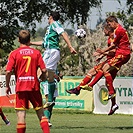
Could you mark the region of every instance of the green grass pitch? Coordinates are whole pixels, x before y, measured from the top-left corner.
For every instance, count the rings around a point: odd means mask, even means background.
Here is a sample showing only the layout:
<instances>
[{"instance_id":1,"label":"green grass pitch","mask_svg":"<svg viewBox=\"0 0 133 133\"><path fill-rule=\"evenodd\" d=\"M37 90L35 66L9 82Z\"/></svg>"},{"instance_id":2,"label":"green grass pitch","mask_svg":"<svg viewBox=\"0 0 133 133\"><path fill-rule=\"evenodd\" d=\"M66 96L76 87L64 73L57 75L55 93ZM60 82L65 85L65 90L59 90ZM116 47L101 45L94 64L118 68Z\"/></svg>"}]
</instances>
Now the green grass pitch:
<instances>
[{"instance_id":1,"label":"green grass pitch","mask_svg":"<svg viewBox=\"0 0 133 133\"><path fill-rule=\"evenodd\" d=\"M133 133L133 115L120 115L116 114L111 116L105 115L100 115L87 112L79 111L58 110L54 110L53 113L52 117L51 122L53 125L50 129L51 133ZM0 120L0 133L15 133L16 131L16 123L17 119L16 116L15 111L6 110L4 109L3 111L7 116L11 123L11 125L10 126L6 126L2 120L1 118ZM27 121L26 125L27 125L26 133L42 133L37 116L36 115L32 109L30 110L32 111L28 111L26 121Z\"/></svg>"}]
</instances>

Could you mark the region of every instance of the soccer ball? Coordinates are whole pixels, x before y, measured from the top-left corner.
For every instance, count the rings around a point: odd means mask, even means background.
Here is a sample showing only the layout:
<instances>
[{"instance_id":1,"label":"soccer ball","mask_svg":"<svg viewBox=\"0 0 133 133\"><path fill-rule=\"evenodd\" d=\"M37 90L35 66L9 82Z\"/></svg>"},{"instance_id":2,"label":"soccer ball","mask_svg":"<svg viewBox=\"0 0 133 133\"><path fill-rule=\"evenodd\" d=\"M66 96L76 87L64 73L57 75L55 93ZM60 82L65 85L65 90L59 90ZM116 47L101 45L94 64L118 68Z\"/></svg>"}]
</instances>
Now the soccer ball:
<instances>
[{"instance_id":1,"label":"soccer ball","mask_svg":"<svg viewBox=\"0 0 133 133\"><path fill-rule=\"evenodd\" d=\"M84 29L80 28L81 29L77 29L75 32L75 35L79 38L85 38L86 36L86 31Z\"/></svg>"}]
</instances>

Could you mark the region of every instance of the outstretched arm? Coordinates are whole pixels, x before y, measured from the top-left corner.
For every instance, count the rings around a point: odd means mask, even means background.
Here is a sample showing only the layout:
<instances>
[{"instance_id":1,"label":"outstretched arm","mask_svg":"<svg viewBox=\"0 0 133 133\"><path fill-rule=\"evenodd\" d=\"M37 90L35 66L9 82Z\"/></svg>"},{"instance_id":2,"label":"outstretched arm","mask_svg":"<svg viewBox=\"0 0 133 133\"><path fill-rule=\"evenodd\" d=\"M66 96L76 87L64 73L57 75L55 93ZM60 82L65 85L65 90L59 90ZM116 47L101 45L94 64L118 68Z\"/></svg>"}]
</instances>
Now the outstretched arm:
<instances>
[{"instance_id":1,"label":"outstretched arm","mask_svg":"<svg viewBox=\"0 0 133 133\"><path fill-rule=\"evenodd\" d=\"M64 32L61 34L63 38L67 44L69 48L71 53L74 54L78 53L77 52L72 46L68 36L66 32Z\"/></svg>"},{"instance_id":2,"label":"outstretched arm","mask_svg":"<svg viewBox=\"0 0 133 133\"><path fill-rule=\"evenodd\" d=\"M42 46L43 41L39 41L37 42L30 42L30 45Z\"/></svg>"},{"instance_id":3,"label":"outstretched arm","mask_svg":"<svg viewBox=\"0 0 133 133\"><path fill-rule=\"evenodd\" d=\"M99 53L101 54L105 54L104 53L109 51L113 49L115 49L116 45L115 44L111 44L110 46L104 49L100 49L100 48L95 51Z\"/></svg>"}]
</instances>

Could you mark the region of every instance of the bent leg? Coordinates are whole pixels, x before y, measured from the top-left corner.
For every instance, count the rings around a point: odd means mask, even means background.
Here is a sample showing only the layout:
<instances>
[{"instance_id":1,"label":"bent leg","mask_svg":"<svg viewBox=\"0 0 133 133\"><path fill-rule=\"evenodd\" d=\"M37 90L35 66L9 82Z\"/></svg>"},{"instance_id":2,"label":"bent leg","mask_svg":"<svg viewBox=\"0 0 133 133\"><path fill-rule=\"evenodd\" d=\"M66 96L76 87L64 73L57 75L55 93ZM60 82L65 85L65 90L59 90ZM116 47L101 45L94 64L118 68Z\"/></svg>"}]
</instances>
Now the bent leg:
<instances>
[{"instance_id":1,"label":"bent leg","mask_svg":"<svg viewBox=\"0 0 133 133\"><path fill-rule=\"evenodd\" d=\"M79 87L87 84L92 80L92 76L96 75L96 72L94 68L90 69L89 71L79 85L78 87L77 85L77 90L78 90L82 89Z\"/></svg>"}]
</instances>

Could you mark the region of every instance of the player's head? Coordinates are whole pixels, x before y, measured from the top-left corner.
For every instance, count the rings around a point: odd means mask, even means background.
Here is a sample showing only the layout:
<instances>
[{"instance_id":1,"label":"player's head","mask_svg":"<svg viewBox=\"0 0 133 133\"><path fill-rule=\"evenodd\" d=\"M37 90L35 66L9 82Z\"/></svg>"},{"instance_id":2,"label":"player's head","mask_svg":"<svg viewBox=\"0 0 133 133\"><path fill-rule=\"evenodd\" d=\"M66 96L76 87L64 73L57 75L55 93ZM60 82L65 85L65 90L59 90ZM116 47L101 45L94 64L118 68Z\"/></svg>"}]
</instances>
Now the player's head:
<instances>
[{"instance_id":1,"label":"player's head","mask_svg":"<svg viewBox=\"0 0 133 133\"><path fill-rule=\"evenodd\" d=\"M60 15L59 12L52 11L54 12L51 12L48 19L49 19L49 24L53 21L58 21L60 19Z\"/></svg>"},{"instance_id":2,"label":"player's head","mask_svg":"<svg viewBox=\"0 0 133 133\"><path fill-rule=\"evenodd\" d=\"M115 29L116 29L117 25L118 25L118 21L116 17L117 16L110 16L106 18L106 21L109 26Z\"/></svg>"},{"instance_id":3,"label":"player's head","mask_svg":"<svg viewBox=\"0 0 133 133\"><path fill-rule=\"evenodd\" d=\"M110 36L110 34L114 32L114 29L107 24L104 24L103 29L105 36Z\"/></svg>"},{"instance_id":4,"label":"player's head","mask_svg":"<svg viewBox=\"0 0 133 133\"><path fill-rule=\"evenodd\" d=\"M25 30L21 30L19 33L19 36L18 34L20 44L22 44L29 45L30 39L30 35L29 31Z\"/></svg>"},{"instance_id":5,"label":"player's head","mask_svg":"<svg viewBox=\"0 0 133 133\"><path fill-rule=\"evenodd\" d=\"M50 17L51 15L54 21L58 21L60 19L60 15L59 12L51 12L50 15Z\"/></svg>"}]
</instances>

